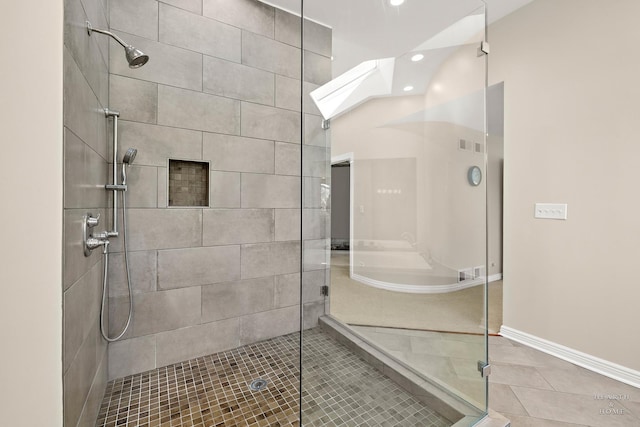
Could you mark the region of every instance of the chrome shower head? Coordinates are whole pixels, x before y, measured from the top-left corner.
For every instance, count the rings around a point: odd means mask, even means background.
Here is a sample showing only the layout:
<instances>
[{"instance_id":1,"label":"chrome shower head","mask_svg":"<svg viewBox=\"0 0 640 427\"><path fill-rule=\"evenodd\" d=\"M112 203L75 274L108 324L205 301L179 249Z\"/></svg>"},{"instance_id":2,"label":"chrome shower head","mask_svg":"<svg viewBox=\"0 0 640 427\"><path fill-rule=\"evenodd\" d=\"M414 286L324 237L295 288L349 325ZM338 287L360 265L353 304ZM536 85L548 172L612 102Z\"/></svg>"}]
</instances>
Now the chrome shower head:
<instances>
[{"instance_id":1,"label":"chrome shower head","mask_svg":"<svg viewBox=\"0 0 640 427\"><path fill-rule=\"evenodd\" d=\"M109 31L97 29L93 28L91 23L88 21L86 21L87 31L89 36L94 32L95 32L107 35L111 37L119 43L125 50L125 55L128 62L130 68L138 68L142 66L148 62L149 57L141 51L133 46L126 43L119 37Z\"/></svg>"},{"instance_id":2,"label":"chrome shower head","mask_svg":"<svg viewBox=\"0 0 640 427\"><path fill-rule=\"evenodd\" d=\"M126 58L129 64L129 67L134 69L142 66L147 63L149 59L148 55L145 54L141 51L133 46L129 45L125 47L125 52Z\"/></svg>"},{"instance_id":3,"label":"chrome shower head","mask_svg":"<svg viewBox=\"0 0 640 427\"><path fill-rule=\"evenodd\" d=\"M129 148L124 155L122 160L123 164L131 165L133 162L137 154L137 149L133 148Z\"/></svg>"},{"instance_id":4,"label":"chrome shower head","mask_svg":"<svg viewBox=\"0 0 640 427\"><path fill-rule=\"evenodd\" d=\"M135 158L137 153L137 149L133 148L129 148L126 152L123 157L122 164L121 177L122 181L122 185L126 185L126 171L127 167L131 165L133 162Z\"/></svg>"}]
</instances>

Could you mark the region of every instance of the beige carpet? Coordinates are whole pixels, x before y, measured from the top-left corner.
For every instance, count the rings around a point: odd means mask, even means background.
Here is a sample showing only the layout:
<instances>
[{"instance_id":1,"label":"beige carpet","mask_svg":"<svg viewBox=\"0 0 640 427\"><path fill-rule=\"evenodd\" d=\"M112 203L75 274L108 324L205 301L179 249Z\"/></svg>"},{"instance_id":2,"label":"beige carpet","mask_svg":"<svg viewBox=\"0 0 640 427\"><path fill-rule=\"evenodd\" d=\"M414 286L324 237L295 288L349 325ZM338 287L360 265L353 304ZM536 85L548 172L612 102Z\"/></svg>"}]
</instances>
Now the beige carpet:
<instances>
[{"instance_id":1,"label":"beige carpet","mask_svg":"<svg viewBox=\"0 0 640 427\"><path fill-rule=\"evenodd\" d=\"M423 330L479 334L483 333L483 307L484 303L483 286L477 286L459 291L440 294L414 294L395 292L375 288L350 279L347 266L331 265L330 314L347 324ZM497 333L502 323L502 280L489 284L489 333Z\"/></svg>"}]
</instances>

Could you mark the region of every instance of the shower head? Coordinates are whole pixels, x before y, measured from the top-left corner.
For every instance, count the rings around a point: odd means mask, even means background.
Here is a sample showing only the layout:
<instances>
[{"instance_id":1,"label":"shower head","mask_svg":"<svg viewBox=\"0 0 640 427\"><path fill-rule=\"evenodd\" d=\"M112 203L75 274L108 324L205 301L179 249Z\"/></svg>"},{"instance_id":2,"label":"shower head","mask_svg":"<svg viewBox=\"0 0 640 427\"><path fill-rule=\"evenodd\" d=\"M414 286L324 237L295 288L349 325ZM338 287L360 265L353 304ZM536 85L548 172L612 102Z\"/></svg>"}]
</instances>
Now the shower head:
<instances>
[{"instance_id":1,"label":"shower head","mask_svg":"<svg viewBox=\"0 0 640 427\"><path fill-rule=\"evenodd\" d=\"M138 68L142 66L147 63L149 59L148 55L145 54L141 51L133 46L129 45L125 47L125 54L130 68Z\"/></svg>"},{"instance_id":2,"label":"shower head","mask_svg":"<svg viewBox=\"0 0 640 427\"><path fill-rule=\"evenodd\" d=\"M133 148L129 148L124 155L122 160L123 164L131 165L133 162L137 154L137 149Z\"/></svg>"},{"instance_id":3,"label":"shower head","mask_svg":"<svg viewBox=\"0 0 640 427\"><path fill-rule=\"evenodd\" d=\"M126 171L127 167L131 165L133 162L135 158L137 153L137 149L133 148L129 148L126 152L123 157L122 164L121 177L122 181L122 185L126 185L126 181L127 177Z\"/></svg>"},{"instance_id":4,"label":"shower head","mask_svg":"<svg viewBox=\"0 0 640 427\"><path fill-rule=\"evenodd\" d=\"M141 51L133 46L126 43L119 37L109 31L97 29L93 28L91 23L88 21L86 21L87 31L90 37L93 31L95 32L107 35L111 37L119 43L125 50L125 55L128 62L130 68L138 68L142 66L148 62L149 57Z\"/></svg>"}]
</instances>

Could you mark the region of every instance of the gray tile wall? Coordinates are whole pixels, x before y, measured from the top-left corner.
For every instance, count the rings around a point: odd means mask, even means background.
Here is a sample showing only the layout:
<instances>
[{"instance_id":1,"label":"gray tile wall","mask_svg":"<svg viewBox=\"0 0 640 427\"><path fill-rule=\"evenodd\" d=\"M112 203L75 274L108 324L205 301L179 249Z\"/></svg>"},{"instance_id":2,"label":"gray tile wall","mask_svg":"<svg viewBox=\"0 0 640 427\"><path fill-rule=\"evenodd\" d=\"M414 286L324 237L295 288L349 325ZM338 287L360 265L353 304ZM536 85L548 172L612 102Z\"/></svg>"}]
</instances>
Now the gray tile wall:
<instances>
[{"instance_id":1,"label":"gray tile wall","mask_svg":"<svg viewBox=\"0 0 640 427\"><path fill-rule=\"evenodd\" d=\"M105 209L108 205L107 193L103 187L108 177L108 161L107 124L103 110L109 103L108 38L87 35L85 21L89 20L97 28L109 28L108 15L103 0L64 0L64 194L64 251L63 300L63 357L64 425L69 427L94 425L107 382L107 344L99 333L99 318L102 284L102 257L100 251L95 251L89 258L84 257L81 241L82 216L88 212L107 218ZM117 90L126 89L129 82L119 80ZM129 100L125 107L135 111L134 100ZM145 110L139 118L145 119L151 114Z\"/></svg>"},{"instance_id":2,"label":"gray tile wall","mask_svg":"<svg viewBox=\"0 0 640 427\"><path fill-rule=\"evenodd\" d=\"M300 19L254 0L110 0L112 30L151 56L146 66L133 71L126 65L119 44L110 44L110 106L121 112L119 134L121 147L136 147L138 154L128 176L130 265L135 296L133 325L123 341L109 345L108 377L116 378L295 331L299 328L300 280L300 253L302 138L301 85L310 90L330 79L331 32L325 28L308 22L310 52L304 54L312 68L305 72L309 82L301 82ZM201 208L169 208L167 204L167 166L169 158L210 162L210 206ZM115 332L126 319L128 304L122 254L115 253L111 261L110 323ZM319 287L326 281L325 265L303 273L307 325L315 325L323 304ZM327 158L324 141L314 134L313 157L304 167L319 181L323 175L319 163ZM322 242L326 212L319 207L303 214L313 223L313 230L304 237ZM321 122L316 109L309 112L308 122ZM121 241L112 248L122 252Z\"/></svg>"}]
</instances>

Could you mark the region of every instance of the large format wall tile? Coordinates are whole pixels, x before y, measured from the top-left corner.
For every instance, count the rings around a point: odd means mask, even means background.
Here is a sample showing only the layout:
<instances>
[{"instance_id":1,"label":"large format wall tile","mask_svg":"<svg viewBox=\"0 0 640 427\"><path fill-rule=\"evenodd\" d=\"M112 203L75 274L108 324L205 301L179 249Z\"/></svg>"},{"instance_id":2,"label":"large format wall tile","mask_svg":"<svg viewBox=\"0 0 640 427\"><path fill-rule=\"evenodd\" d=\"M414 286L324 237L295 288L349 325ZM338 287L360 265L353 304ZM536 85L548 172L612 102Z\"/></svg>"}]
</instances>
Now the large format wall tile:
<instances>
[{"instance_id":1,"label":"large format wall tile","mask_svg":"<svg viewBox=\"0 0 640 427\"><path fill-rule=\"evenodd\" d=\"M203 245L207 246L249 243L270 242L273 240L274 219L273 209L244 209L240 210L234 209L212 209L203 211Z\"/></svg>"},{"instance_id":2,"label":"large format wall tile","mask_svg":"<svg viewBox=\"0 0 640 427\"><path fill-rule=\"evenodd\" d=\"M211 170L222 171L229 171L263 173L272 174L274 171L274 142L269 140L233 136L229 135L208 133L204 133L203 138L203 158L210 161L210 166Z\"/></svg>"},{"instance_id":3,"label":"large format wall tile","mask_svg":"<svg viewBox=\"0 0 640 427\"><path fill-rule=\"evenodd\" d=\"M302 212L303 232L302 236L303 240L320 239L330 236L330 211L323 209L303 209Z\"/></svg>"},{"instance_id":4,"label":"large format wall tile","mask_svg":"<svg viewBox=\"0 0 640 427\"><path fill-rule=\"evenodd\" d=\"M157 119L157 99L158 85L155 83L114 75L110 76L110 109L120 112L120 120L127 120L139 122L156 123Z\"/></svg>"},{"instance_id":5,"label":"large format wall tile","mask_svg":"<svg viewBox=\"0 0 640 427\"><path fill-rule=\"evenodd\" d=\"M67 48L65 46L64 55L64 125L87 144L103 158L107 158L107 125L103 108L94 94Z\"/></svg>"},{"instance_id":6,"label":"large format wall tile","mask_svg":"<svg viewBox=\"0 0 640 427\"><path fill-rule=\"evenodd\" d=\"M326 239L306 240L303 241L303 271L306 272L314 270L324 270L330 263L330 238L324 238Z\"/></svg>"},{"instance_id":7,"label":"large format wall tile","mask_svg":"<svg viewBox=\"0 0 640 427\"><path fill-rule=\"evenodd\" d=\"M90 21L95 28L107 29L110 28L108 12L106 5L106 0L80 0L88 21ZM94 39L98 46L106 67L108 61L109 37L99 37ZM85 24L83 21L79 26L84 30L84 35L87 36ZM68 6L68 0L65 0L65 11Z\"/></svg>"},{"instance_id":8,"label":"large format wall tile","mask_svg":"<svg viewBox=\"0 0 640 427\"><path fill-rule=\"evenodd\" d=\"M158 208L164 208L168 207L168 172L167 168L157 168L157 172L158 174L157 179L159 184L158 187L157 200L157 204Z\"/></svg>"},{"instance_id":9,"label":"large format wall tile","mask_svg":"<svg viewBox=\"0 0 640 427\"><path fill-rule=\"evenodd\" d=\"M302 95L303 111L307 114L312 114L316 115L321 116L321 112L320 111L313 100L309 94L320 86L316 84L310 82L304 81L303 84L303 97Z\"/></svg>"},{"instance_id":10,"label":"large format wall tile","mask_svg":"<svg viewBox=\"0 0 640 427\"><path fill-rule=\"evenodd\" d=\"M300 240L301 224L301 209L275 209L275 241L285 241Z\"/></svg>"},{"instance_id":11,"label":"large format wall tile","mask_svg":"<svg viewBox=\"0 0 640 427\"><path fill-rule=\"evenodd\" d=\"M121 147L133 147L139 149L135 161L135 165L147 165L167 167L168 158L194 160L202 159L202 132L176 128L131 122L121 121L119 125L119 143Z\"/></svg>"},{"instance_id":12,"label":"large format wall tile","mask_svg":"<svg viewBox=\"0 0 640 427\"><path fill-rule=\"evenodd\" d=\"M73 362L78 351L87 338L99 314L102 289L102 275L103 269L101 263L97 263L80 279L72 286L64 292L64 317L63 321L64 333L64 352L63 359L64 363L63 372L67 371Z\"/></svg>"},{"instance_id":13,"label":"large format wall tile","mask_svg":"<svg viewBox=\"0 0 640 427\"><path fill-rule=\"evenodd\" d=\"M234 348L240 346L239 320L235 318L185 328L161 333L156 335L156 366L161 367L174 363Z\"/></svg>"},{"instance_id":14,"label":"large format wall tile","mask_svg":"<svg viewBox=\"0 0 640 427\"><path fill-rule=\"evenodd\" d=\"M212 171L210 174L210 206L214 208L239 208L241 205L241 174L232 172L220 172Z\"/></svg>"},{"instance_id":15,"label":"large format wall tile","mask_svg":"<svg viewBox=\"0 0 640 427\"><path fill-rule=\"evenodd\" d=\"M155 291L157 288L157 252L153 250L151 251L144 251L128 252L130 274L132 289L135 294ZM124 255L121 251L120 253L114 253L109 255L109 296L111 297L128 295L128 290L125 266Z\"/></svg>"},{"instance_id":16,"label":"large format wall tile","mask_svg":"<svg viewBox=\"0 0 640 427\"><path fill-rule=\"evenodd\" d=\"M88 271L97 263L101 264L102 258L102 251L98 249L93 251L89 257L84 257L84 249L82 241L82 224L83 216L87 213L87 209L65 209L64 214L64 276L63 281L64 289L67 289ZM90 212L96 216L100 214L102 218L106 218L105 209L91 209Z\"/></svg>"},{"instance_id":17,"label":"large format wall tile","mask_svg":"<svg viewBox=\"0 0 640 427\"><path fill-rule=\"evenodd\" d=\"M291 176L266 175L256 174L243 174L241 185L242 208L295 208L300 206L300 178Z\"/></svg>"},{"instance_id":18,"label":"large format wall tile","mask_svg":"<svg viewBox=\"0 0 640 427\"><path fill-rule=\"evenodd\" d=\"M164 289L181 288L237 280L240 276L240 246L219 246L213 247L192 248L175 250L162 250L158 252L158 289Z\"/></svg>"},{"instance_id":19,"label":"large format wall tile","mask_svg":"<svg viewBox=\"0 0 640 427\"><path fill-rule=\"evenodd\" d=\"M108 174L107 162L97 153L83 142L68 129L64 129L64 208L95 208L107 206L107 192L104 188Z\"/></svg>"},{"instance_id":20,"label":"large format wall tile","mask_svg":"<svg viewBox=\"0 0 640 427\"><path fill-rule=\"evenodd\" d=\"M303 146L303 175L307 177L324 177L330 174L328 170L330 162L330 148L308 145Z\"/></svg>"},{"instance_id":21,"label":"large format wall tile","mask_svg":"<svg viewBox=\"0 0 640 427\"><path fill-rule=\"evenodd\" d=\"M110 73L119 75L187 89L202 90L202 54L135 36L131 34L116 31L117 34L149 56L149 60L144 66L134 69L129 68L122 48L116 41L111 41L110 48Z\"/></svg>"},{"instance_id":22,"label":"large format wall tile","mask_svg":"<svg viewBox=\"0 0 640 427\"><path fill-rule=\"evenodd\" d=\"M63 379L64 401L64 425L76 426L82 412L86 398L89 393L98 367L102 357L102 353L100 348L97 344L97 339L99 332L97 319L93 319L91 323L92 327L88 337L83 343L77 354L75 359L65 374Z\"/></svg>"},{"instance_id":23,"label":"large format wall tile","mask_svg":"<svg viewBox=\"0 0 640 427\"><path fill-rule=\"evenodd\" d=\"M300 241L260 244L243 245L241 255L241 278L245 279L285 274L298 272L300 268Z\"/></svg>"},{"instance_id":24,"label":"large format wall tile","mask_svg":"<svg viewBox=\"0 0 640 427\"><path fill-rule=\"evenodd\" d=\"M292 333L300 329L300 311L299 306L293 306L280 309L263 312L243 317L240 320L240 337L241 345L248 344L286 334Z\"/></svg>"},{"instance_id":25,"label":"large format wall tile","mask_svg":"<svg viewBox=\"0 0 640 427\"><path fill-rule=\"evenodd\" d=\"M207 56L203 57L203 88L204 92L210 93L231 98L268 105L274 105L274 74L267 71L261 70L244 65Z\"/></svg>"},{"instance_id":26,"label":"large format wall tile","mask_svg":"<svg viewBox=\"0 0 640 427\"><path fill-rule=\"evenodd\" d=\"M160 28L159 32L160 42L236 62L240 62L240 50L241 32L238 28L170 6L160 4Z\"/></svg>"},{"instance_id":27,"label":"large format wall tile","mask_svg":"<svg viewBox=\"0 0 640 427\"><path fill-rule=\"evenodd\" d=\"M332 76L331 69L331 59L327 57L305 50L304 53L304 80L315 84L322 85L330 81Z\"/></svg>"},{"instance_id":28,"label":"large format wall tile","mask_svg":"<svg viewBox=\"0 0 640 427\"><path fill-rule=\"evenodd\" d=\"M275 173L279 175L287 175L300 176L301 172L301 147L299 144L280 142L276 142L275 147Z\"/></svg>"},{"instance_id":29,"label":"large format wall tile","mask_svg":"<svg viewBox=\"0 0 640 427\"><path fill-rule=\"evenodd\" d=\"M134 1L126 0L110 0L110 25L112 30L118 30L153 40L158 40L158 2L155 0L138 0Z\"/></svg>"},{"instance_id":30,"label":"large format wall tile","mask_svg":"<svg viewBox=\"0 0 640 427\"><path fill-rule=\"evenodd\" d=\"M311 145L321 147L327 147L329 144L329 140L327 137L327 131L322 128L322 117L320 116L309 114L304 114L304 145Z\"/></svg>"},{"instance_id":31,"label":"large format wall tile","mask_svg":"<svg viewBox=\"0 0 640 427\"><path fill-rule=\"evenodd\" d=\"M156 367L156 339L155 335L150 335L123 340L109 344L109 380L111 380L153 369Z\"/></svg>"},{"instance_id":32,"label":"large format wall tile","mask_svg":"<svg viewBox=\"0 0 640 427\"><path fill-rule=\"evenodd\" d=\"M297 47L301 47L301 30L302 22L300 17L276 8L275 15L275 40Z\"/></svg>"},{"instance_id":33,"label":"large format wall tile","mask_svg":"<svg viewBox=\"0 0 640 427\"><path fill-rule=\"evenodd\" d=\"M324 270L307 271L302 274L302 297L303 303L315 302L320 301L324 301L324 297L321 292L321 288L326 284L326 275L331 273L328 269L322 269Z\"/></svg>"},{"instance_id":34,"label":"large format wall tile","mask_svg":"<svg viewBox=\"0 0 640 427\"><path fill-rule=\"evenodd\" d=\"M274 308L274 276L270 277L211 285L202 287L202 321L207 322L236 317L270 310Z\"/></svg>"},{"instance_id":35,"label":"large format wall tile","mask_svg":"<svg viewBox=\"0 0 640 427\"><path fill-rule=\"evenodd\" d=\"M274 8L258 1L254 0L203 0L203 15L232 25L241 28L273 38L274 32Z\"/></svg>"},{"instance_id":36,"label":"large format wall tile","mask_svg":"<svg viewBox=\"0 0 640 427\"><path fill-rule=\"evenodd\" d=\"M126 199L127 208L156 208L158 205L157 200L158 186L167 184L158 182L157 167L141 166L134 164L127 169L127 184L128 188L125 195ZM119 204L123 200L119 194ZM127 150L124 146L122 151Z\"/></svg>"},{"instance_id":37,"label":"large format wall tile","mask_svg":"<svg viewBox=\"0 0 640 427\"><path fill-rule=\"evenodd\" d=\"M304 197L303 202L304 208L323 208L325 203L322 194L323 194L322 187L324 185L326 185L326 179L317 177L303 177L303 191Z\"/></svg>"},{"instance_id":38,"label":"large format wall tile","mask_svg":"<svg viewBox=\"0 0 640 427\"><path fill-rule=\"evenodd\" d=\"M303 38L304 49L330 58L332 54L332 33L330 28L306 19L304 21L304 40ZM276 10L275 23L275 39L284 43L297 47L301 47L301 27L302 23L300 17L280 10Z\"/></svg>"},{"instance_id":39,"label":"large format wall tile","mask_svg":"<svg viewBox=\"0 0 640 427\"><path fill-rule=\"evenodd\" d=\"M303 305L303 326L304 330L313 328L318 326L318 319L325 314L325 306L324 302L320 301L316 302L307 303Z\"/></svg>"},{"instance_id":40,"label":"large format wall tile","mask_svg":"<svg viewBox=\"0 0 640 427\"><path fill-rule=\"evenodd\" d=\"M292 273L294 274L280 275L275 277L275 293L274 304L276 308L288 307L296 305L300 303L300 273Z\"/></svg>"},{"instance_id":41,"label":"large format wall tile","mask_svg":"<svg viewBox=\"0 0 640 427\"><path fill-rule=\"evenodd\" d=\"M241 131L242 136L276 140L295 143L300 143L301 134L301 119L299 113L292 111L244 102L242 102L242 118Z\"/></svg>"},{"instance_id":42,"label":"large format wall tile","mask_svg":"<svg viewBox=\"0 0 640 427\"><path fill-rule=\"evenodd\" d=\"M105 108L108 101L108 73L107 64L101 48L106 50L108 38L104 36L89 36L86 27L86 22L89 18L85 13L84 8L80 0L66 0L64 10L64 44L73 58L94 94ZM104 16L100 21L93 25L104 25Z\"/></svg>"},{"instance_id":43,"label":"large format wall tile","mask_svg":"<svg viewBox=\"0 0 640 427\"><path fill-rule=\"evenodd\" d=\"M160 0L160 2L174 6L183 9L197 14L202 15L202 0Z\"/></svg>"},{"instance_id":44,"label":"large format wall tile","mask_svg":"<svg viewBox=\"0 0 640 427\"><path fill-rule=\"evenodd\" d=\"M92 427L98 417L99 410L101 406L106 387L108 380L107 352L105 347L101 361L96 369L96 372L82 411L78 424L78 426L87 427Z\"/></svg>"},{"instance_id":45,"label":"large format wall tile","mask_svg":"<svg viewBox=\"0 0 640 427\"><path fill-rule=\"evenodd\" d=\"M186 288L167 290L135 295L134 300L134 315L130 328L125 335L125 338L138 337L164 331L177 329L188 326L199 324L201 316L201 291L199 286ZM128 308L128 297L117 297L109 299L109 323L111 334L119 332L127 318Z\"/></svg>"},{"instance_id":46,"label":"large format wall tile","mask_svg":"<svg viewBox=\"0 0 640 427\"><path fill-rule=\"evenodd\" d=\"M162 85L159 87L158 124L204 131L239 135L240 131L240 102L226 98Z\"/></svg>"},{"instance_id":47,"label":"large format wall tile","mask_svg":"<svg viewBox=\"0 0 640 427\"><path fill-rule=\"evenodd\" d=\"M304 24L304 36L303 41L305 50L313 52L324 56L328 58L332 57L332 32L331 28L325 26L305 19Z\"/></svg>"},{"instance_id":48,"label":"large format wall tile","mask_svg":"<svg viewBox=\"0 0 640 427\"><path fill-rule=\"evenodd\" d=\"M197 246L201 245L202 213L201 209L130 209L128 216L129 220L128 229L129 233L128 240L129 249L133 251L158 249L181 248Z\"/></svg>"},{"instance_id":49,"label":"large format wall tile","mask_svg":"<svg viewBox=\"0 0 640 427\"><path fill-rule=\"evenodd\" d=\"M242 63L249 66L269 71L289 77L293 78L300 79L301 60L299 49L283 43L255 34L244 31L242 38Z\"/></svg>"},{"instance_id":50,"label":"large format wall tile","mask_svg":"<svg viewBox=\"0 0 640 427\"><path fill-rule=\"evenodd\" d=\"M279 75L275 75L275 106L279 108L289 109L295 111L301 111L301 84L300 80Z\"/></svg>"}]
</instances>

